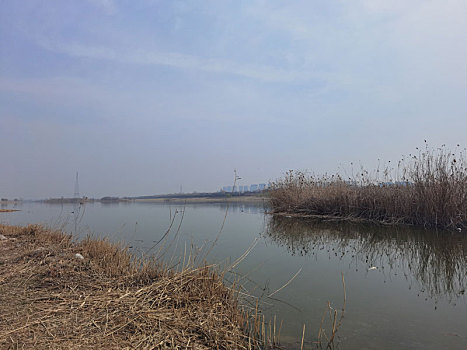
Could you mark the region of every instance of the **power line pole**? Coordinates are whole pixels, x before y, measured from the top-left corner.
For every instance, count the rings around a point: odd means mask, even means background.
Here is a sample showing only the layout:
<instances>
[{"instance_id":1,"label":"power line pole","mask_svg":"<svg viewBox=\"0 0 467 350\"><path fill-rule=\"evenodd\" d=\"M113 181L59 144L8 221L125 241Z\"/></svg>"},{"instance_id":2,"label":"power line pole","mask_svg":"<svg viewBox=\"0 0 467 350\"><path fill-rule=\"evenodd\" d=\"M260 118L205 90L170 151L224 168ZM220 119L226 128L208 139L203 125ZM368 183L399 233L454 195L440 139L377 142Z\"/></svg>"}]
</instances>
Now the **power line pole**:
<instances>
[{"instance_id":1,"label":"power line pole","mask_svg":"<svg viewBox=\"0 0 467 350\"><path fill-rule=\"evenodd\" d=\"M75 183L74 194L73 198L80 198L79 187L78 172L76 172L76 178Z\"/></svg>"}]
</instances>

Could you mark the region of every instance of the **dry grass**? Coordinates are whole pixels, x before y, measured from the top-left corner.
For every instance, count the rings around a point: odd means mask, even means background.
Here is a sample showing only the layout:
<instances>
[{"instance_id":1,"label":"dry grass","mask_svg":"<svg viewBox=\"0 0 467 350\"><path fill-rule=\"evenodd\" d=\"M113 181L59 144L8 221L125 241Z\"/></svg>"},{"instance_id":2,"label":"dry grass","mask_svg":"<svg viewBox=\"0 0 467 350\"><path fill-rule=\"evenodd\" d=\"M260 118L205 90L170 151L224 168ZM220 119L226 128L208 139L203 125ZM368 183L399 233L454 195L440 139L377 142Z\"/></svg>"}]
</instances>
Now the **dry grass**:
<instances>
[{"instance_id":1,"label":"dry grass","mask_svg":"<svg viewBox=\"0 0 467 350\"><path fill-rule=\"evenodd\" d=\"M302 172L288 172L285 177L271 184L270 197L273 212L323 216L324 217L372 221L393 224L407 224L428 227L446 228L459 230L467 227L467 163L465 151L448 152L444 147L432 151L428 146L417 154L401 160L395 170L387 166L384 170L378 169L372 174L361 168L356 176L345 177L340 175L308 176Z\"/></svg>"},{"instance_id":2,"label":"dry grass","mask_svg":"<svg viewBox=\"0 0 467 350\"><path fill-rule=\"evenodd\" d=\"M0 233L9 238L0 242L0 349L92 349L99 348L122 349L243 349L264 348L261 338L250 337L251 331L259 328L239 306L237 293L223 284L222 276L209 266L195 267L188 264L178 271L171 271L153 261L144 261L133 256L126 250L105 240L87 239L79 243L72 242L71 237L61 232L47 230L40 226L21 227L0 225ZM77 257L78 252L84 259Z\"/></svg>"}]
</instances>

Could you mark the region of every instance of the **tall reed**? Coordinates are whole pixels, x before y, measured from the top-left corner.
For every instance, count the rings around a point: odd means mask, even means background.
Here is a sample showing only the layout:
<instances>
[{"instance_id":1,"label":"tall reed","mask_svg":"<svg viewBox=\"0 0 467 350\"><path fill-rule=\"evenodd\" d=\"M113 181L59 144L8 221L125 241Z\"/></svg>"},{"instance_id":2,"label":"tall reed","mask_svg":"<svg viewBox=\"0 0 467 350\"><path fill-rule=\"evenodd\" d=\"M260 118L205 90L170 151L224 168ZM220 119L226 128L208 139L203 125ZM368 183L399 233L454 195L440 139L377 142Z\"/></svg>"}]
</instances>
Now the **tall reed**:
<instances>
[{"instance_id":1,"label":"tall reed","mask_svg":"<svg viewBox=\"0 0 467 350\"><path fill-rule=\"evenodd\" d=\"M391 168L389 165L383 169L377 169L372 173L361 167L357 175L346 177L339 174L315 176L298 171L290 171L282 178L271 184L270 196L272 211L276 213L283 213L374 221L393 224L401 223L434 228L445 228L461 230L467 227L467 164L466 151L458 148L452 153L443 146L434 150L426 146L416 154L402 158L398 163L397 168Z\"/></svg>"}]
</instances>

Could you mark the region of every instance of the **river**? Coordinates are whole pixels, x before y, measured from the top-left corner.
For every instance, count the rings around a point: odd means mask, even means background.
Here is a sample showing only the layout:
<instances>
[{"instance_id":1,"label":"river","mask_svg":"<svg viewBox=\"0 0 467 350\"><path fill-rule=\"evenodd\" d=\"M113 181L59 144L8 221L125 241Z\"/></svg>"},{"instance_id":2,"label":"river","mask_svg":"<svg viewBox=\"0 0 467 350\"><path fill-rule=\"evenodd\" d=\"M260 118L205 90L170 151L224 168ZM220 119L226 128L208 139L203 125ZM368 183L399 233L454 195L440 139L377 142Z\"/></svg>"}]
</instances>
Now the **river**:
<instances>
[{"instance_id":1,"label":"river","mask_svg":"<svg viewBox=\"0 0 467 350\"><path fill-rule=\"evenodd\" d=\"M72 233L79 240L87 235L104 236L127 245L137 254L158 254L174 266L189 255L226 267L239 263L226 276L226 280L242 283L244 293L243 301L254 308L254 299L246 294L260 298L260 306L267 320L276 319L277 331L282 321L281 342L299 348L305 323L305 348L311 348L316 340L323 316L329 305L340 315L344 306L344 291L346 296L344 317L336 335L336 344L343 349L467 349L467 233L438 232L409 228L319 222L285 217L275 217L265 214L264 203L198 204L189 205L156 203L88 203L84 205L33 203L26 203L1 207L20 211L0 214L1 223L22 225L30 223L40 223ZM323 327L330 336L331 321L326 317Z\"/></svg>"}]
</instances>

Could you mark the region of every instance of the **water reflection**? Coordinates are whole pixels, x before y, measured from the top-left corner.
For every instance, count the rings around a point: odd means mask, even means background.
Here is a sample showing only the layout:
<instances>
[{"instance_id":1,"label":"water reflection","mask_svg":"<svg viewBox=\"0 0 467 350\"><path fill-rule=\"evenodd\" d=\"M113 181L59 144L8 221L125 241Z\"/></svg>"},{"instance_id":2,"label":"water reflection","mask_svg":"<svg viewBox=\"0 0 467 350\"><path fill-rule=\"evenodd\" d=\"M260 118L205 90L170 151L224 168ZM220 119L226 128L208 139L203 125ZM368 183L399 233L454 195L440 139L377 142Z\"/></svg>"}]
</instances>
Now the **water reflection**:
<instances>
[{"instance_id":1,"label":"water reflection","mask_svg":"<svg viewBox=\"0 0 467 350\"><path fill-rule=\"evenodd\" d=\"M261 214L264 213L265 209L265 204L262 202L246 202L248 203L240 202L226 202L222 203L216 204L221 211L225 211L228 208L230 212L237 213L257 214Z\"/></svg>"},{"instance_id":2,"label":"water reflection","mask_svg":"<svg viewBox=\"0 0 467 350\"><path fill-rule=\"evenodd\" d=\"M435 299L444 297L451 301L465 294L467 274L467 235L459 233L429 231L404 227L382 227L371 225L359 225L347 223L329 223L303 219L271 216L265 234L276 243L287 248L291 255L314 255L323 250L328 253L330 258L341 259L349 259L357 265L359 263L370 269L382 269L386 275L403 273L409 282L415 281L419 286L420 291ZM410 282L409 288L413 287Z\"/></svg>"},{"instance_id":3,"label":"water reflection","mask_svg":"<svg viewBox=\"0 0 467 350\"><path fill-rule=\"evenodd\" d=\"M72 216L73 226L73 230L71 233L76 235L79 231L78 230L85 213L86 206L85 203L81 203L77 201L73 203L73 211L71 212Z\"/></svg>"}]
</instances>

